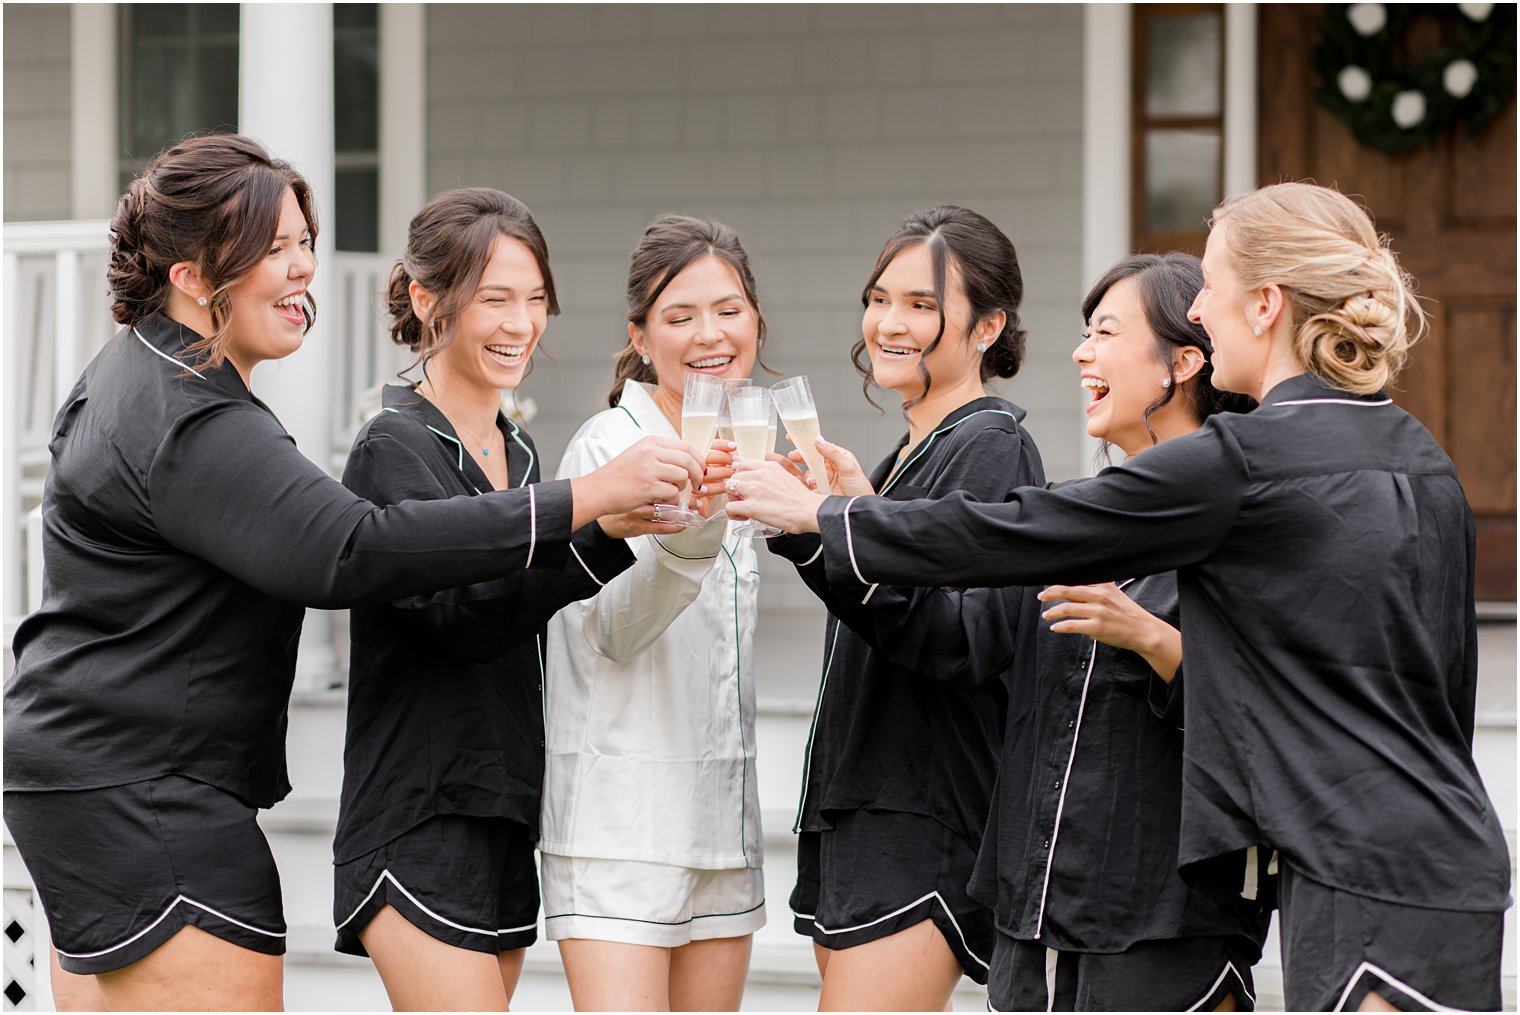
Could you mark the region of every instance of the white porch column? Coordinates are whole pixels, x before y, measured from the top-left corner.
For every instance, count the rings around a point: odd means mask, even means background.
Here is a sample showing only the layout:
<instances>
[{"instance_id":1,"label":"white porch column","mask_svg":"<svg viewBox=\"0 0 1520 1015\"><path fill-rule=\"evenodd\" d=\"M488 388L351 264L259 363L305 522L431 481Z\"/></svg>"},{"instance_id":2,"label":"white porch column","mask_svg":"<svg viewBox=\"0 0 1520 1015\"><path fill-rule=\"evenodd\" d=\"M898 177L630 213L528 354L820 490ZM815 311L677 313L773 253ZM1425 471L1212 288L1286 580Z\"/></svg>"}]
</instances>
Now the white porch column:
<instances>
[{"instance_id":1,"label":"white porch column","mask_svg":"<svg viewBox=\"0 0 1520 1015\"><path fill-rule=\"evenodd\" d=\"M384 3L379 8L380 92L379 157L380 251L389 258L398 258L404 248L409 220L426 200L426 79L425 74L426 12L419 3Z\"/></svg>"},{"instance_id":2,"label":"white porch column","mask_svg":"<svg viewBox=\"0 0 1520 1015\"><path fill-rule=\"evenodd\" d=\"M111 218L121 189L117 181L117 121L118 99L117 62L117 7L107 4L76 4L71 7L71 214L74 219Z\"/></svg>"},{"instance_id":3,"label":"white porch column","mask_svg":"<svg viewBox=\"0 0 1520 1015\"><path fill-rule=\"evenodd\" d=\"M327 336L334 334L330 316L338 304L322 268L333 265L334 162L333 57L332 5L328 3L294 4L242 3L239 45L239 131L262 142L275 157L288 161L306 178L312 189L320 231L317 240L318 269L312 288L318 307L318 321L299 350L283 360L260 365L254 372L254 392L267 402L307 456L326 470L330 460L332 401L335 396L334 350ZM296 689L322 688L337 670L329 616L309 611L301 639Z\"/></svg>"},{"instance_id":4,"label":"white porch column","mask_svg":"<svg viewBox=\"0 0 1520 1015\"><path fill-rule=\"evenodd\" d=\"M1132 11L1124 4L1091 4L1084 8L1083 94L1082 292L1115 263L1130 254L1130 159L1121 155L1130 151L1131 57ZM1099 444L1078 421L1082 436L1079 475L1091 475Z\"/></svg>"},{"instance_id":5,"label":"white porch column","mask_svg":"<svg viewBox=\"0 0 1520 1015\"><path fill-rule=\"evenodd\" d=\"M1225 56L1223 189L1225 198L1245 193L1259 186L1257 163L1258 145L1258 124L1257 107L1259 87L1257 62L1258 12L1254 4L1226 4L1225 9Z\"/></svg>"}]
</instances>

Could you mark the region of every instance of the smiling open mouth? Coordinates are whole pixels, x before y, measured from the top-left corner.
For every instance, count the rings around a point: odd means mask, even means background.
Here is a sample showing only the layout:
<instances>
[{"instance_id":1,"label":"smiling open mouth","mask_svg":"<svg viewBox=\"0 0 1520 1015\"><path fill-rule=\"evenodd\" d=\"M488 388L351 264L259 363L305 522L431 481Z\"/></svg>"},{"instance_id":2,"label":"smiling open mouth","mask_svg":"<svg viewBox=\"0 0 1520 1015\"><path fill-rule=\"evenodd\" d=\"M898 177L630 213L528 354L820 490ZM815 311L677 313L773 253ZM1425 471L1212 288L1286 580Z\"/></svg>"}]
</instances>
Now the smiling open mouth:
<instances>
[{"instance_id":1,"label":"smiling open mouth","mask_svg":"<svg viewBox=\"0 0 1520 1015\"><path fill-rule=\"evenodd\" d=\"M880 345L880 350L883 355L895 357L910 357L919 354L921 350L911 347Z\"/></svg>"},{"instance_id":2,"label":"smiling open mouth","mask_svg":"<svg viewBox=\"0 0 1520 1015\"><path fill-rule=\"evenodd\" d=\"M527 346L511 346L489 345L485 347L488 354L497 362L507 366L513 366L519 364L526 358Z\"/></svg>"},{"instance_id":3,"label":"smiling open mouth","mask_svg":"<svg viewBox=\"0 0 1520 1015\"><path fill-rule=\"evenodd\" d=\"M725 367L734 360L734 356L715 356L691 362L685 365L690 369L696 370L719 369Z\"/></svg>"},{"instance_id":4,"label":"smiling open mouth","mask_svg":"<svg viewBox=\"0 0 1520 1015\"><path fill-rule=\"evenodd\" d=\"M1094 404L1101 400L1109 394L1110 388L1107 382L1099 378L1086 376L1081 379L1082 387L1090 393Z\"/></svg>"}]
</instances>

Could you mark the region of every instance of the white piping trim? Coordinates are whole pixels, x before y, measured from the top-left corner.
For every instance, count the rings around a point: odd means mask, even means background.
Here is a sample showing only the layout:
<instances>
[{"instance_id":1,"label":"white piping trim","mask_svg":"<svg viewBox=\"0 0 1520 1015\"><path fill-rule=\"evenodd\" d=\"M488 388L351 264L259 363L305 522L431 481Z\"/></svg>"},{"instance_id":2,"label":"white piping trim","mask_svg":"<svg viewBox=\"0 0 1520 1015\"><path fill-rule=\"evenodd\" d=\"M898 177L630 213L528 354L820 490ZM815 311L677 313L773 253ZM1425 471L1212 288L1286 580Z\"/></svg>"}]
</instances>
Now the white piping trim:
<instances>
[{"instance_id":1,"label":"white piping trim","mask_svg":"<svg viewBox=\"0 0 1520 1015\"><path fill-rule=\"evenodd\" d=\"M508 423L512 429L511 436L514 442L528 452L528 463L523 474L524 477L522 485L527 485L527 477L531 473L535 460L535 456L533 450L518 437L519 429L515 423L509 420Z\"/></svg>"},{"instance_id":2,"label":"white piping trim","mask_svg":"<svg viewBox=\"0 0 1520 1015\"><path fill-rule=\"evenodd\" d=\"M813 925L824 934L838 934L851 932L868 928L906 912L926 901L936 900L950 920L955 929L965 951L976 961L985 968L991 969L989 964L976 955L970 948L963 933L950 908L937 890L874 920L852 927L833 929L825 928L814 919Z\"/></svg>"},{"instance_id":3,"label":"white piping trim","mask_svg":"<svg viewBox=\"0 0 1520 1015\"><path fill-rule=\"evenodd\" d=\"M810 556L807 560L797 566L806 566L810 565L817 560L823 551L821 540L820 543L814 554Z\"/></svg>"},{"instance_id":4,"label":"white piping trim","mask_svg":"<svg viewBox=\"0 0 1520 1015\"><path fill-rule=\"evenodd\" d=\"M1274 406L1292 406L1318 404L1332 404L1349 405L1363 407L1378 407L1392 404L1394 400L1390 398L1376 402L1366 402L1348 399L1308 399L1294 400L1270 403Z\"/></svg>"},{"instance_id":5,"label":"white piping trim","mask_svg":"<svg viewBox=\"0 0 1520 1015\"><path fill-rule=\"evenodd\" d=\"M1257 845L1247 846L1243 884L1240 894L1243 899L1255 901L1258 896L1258 871L1259 859Z\"/></svg>"},{"instance_id":6,"label":"white piping trim","mask_svg":"<svg viewBox=\"0 0 1520 1015\"><path fill-rule=\"evenodd\" d=\"M495 937L508 933L520 932L536 928L536 922L524 926L494 930L469 927L450 920L436 913L421 902L408 890L387 869L382 872L369 892L350 916L336 927L340 930L353 920L370 900L383 882L388 880L413 904L431 918L457 930Z\"/></svg>"},{"instance_id":7,"label":"white piping trim","mask_svg":"<svg viewBox=\"0 0 1520 1015\"><path fill-rule=\"evenodd\" d=\"M1047 990L1047 1005L1046 1012L1055 1012L1056 980L1060 953L1055 949L1047 947L1045 959L1045 978Z\"/></svg>"},{"instance_id":8,"label":"white piping trim","mask_svg":"<svg viewBox=\"0 0 1520 1015\"><path fill-rule=\"evenodd\" d=\"M855 495L847 502L843 516L847 541L847 549L852 568L861 584L870 584L863 576L859 568L854 554L852 534L849 516L850 509L859 497Z\"/></svg>"},{"instance_id":9,"label":"white piping trim","mask_svg":"<svg viewBox=\"0 0 1520 1015\"><path fill-rule=\"evenodd\" d=\"M869 601L874 593L879 587L879 583L875 583L870 586L861 602L862 605L866 605Z\"/></svg>"},{"instance_id":10,"label":"white piping trim","mask_svg":"<svg viewBox=\"0 0 1520 1015\"><path fill-rule=\"evenodd\" d=\"M1251 1001L1254 1009L1256 999L1246 987L1244 978L1234 966L1232 961L1227 960L1224 968L1206 993L1185 1011L1197 1011L1205 1003L1210 1000L1229 974L1234 973L1243 994Z\"/></svg>"},{"instance_id":11,"label":"white piping trim","mask_svg":"<svg viewBox=\"0 0 1520 1015\"><path fill-rule=\"evenodd\" d=\"M150 351L178 367L188 370L205 381L205 376L193 368L173 357L168 355L154 346L145 339L134 326L133 330L134 334ZM90 957L88 956L70 956L74 957Z\"/></svg>"},{"instance_id":12,"label":"white piping trim","mask_svg":"<svg viewBox=\"0 0 1520 1015\"><path fill-rule=\"evenodd\" d=\"M1348 981L1346 986L1333 1011L1343 1011L1353 989L1364 974L1372 973L1396 989L1437 1011L1463 1011L1463 1009L1450 1008L1442 1005L1368 961L1364 960L1357 968Z\"/></svg>"},{"instance_id":13,"label":"white piping trim","mask_svg":"<svg viewBox=\"0 0 1520 1015\"><path fill-rule=\"evenodd\" d=\"M530 485L527 489L530 497L530 542L524 568L525 570L531 568L532 561L536 545L536 498L534 486Z\"/></svg>"},{"instance_id":14,"label":"white piping trim","mask_svg":"<svg viewBox=\"0 0 1520 1015\"><path fill-rule=\"evenodd\" d=\"M811 922L816 920L816 914L804 914L798 913L794 910L792 910L794 918L806 920Z\"/></svg>"},{"instance_id":15,"label":"white piping trim","mask_svg":"<svg viewBox=\"0 0 1520 1015\"><path fill-rule=\"evenodd\" d=\"M441 437L455 444L457 451L457 457L456 468L462 472L463 468L464 455L462 442L455 437L440 430L428 424L425 424L426 428Z\"/></svg>"},{"instance_id":16,"label":"white piping trim","mask_svg":"<svg viewBox=\"0 0 1520 1015\"><path fill-rule=\"evenodd\" d=\"M568 545L571 552L590 578L600 587L604 587L605 583L600 580L591 570L587 565L572 543Z\"/></svg>"},{"instance_id":17,"label":"white piping trim","mask_svg":"<svg viewBox=\"0 0 1520 1015\"><path fill-rule=\"evenodd\" d=\"M75 959L87 959L102 956L126 947L149 933L160 923L182 902L200 909L218 918L250 931L274 938L284 938L288 935L284 932L275 932L256 927L236 919L182 895L178 895L160 916L141 931L115 946L91 953L70 953L58 948L58 954Z\"/></svg>"},{"instance_id":18,"label":"white piping trim","mask_svg":"<svg viewBox=\"0 0 1520 1015\"><path fill-rule=\"evenodd\" d=\"M994 1007L991 1001L989 993L989 995L985 1002L986 1010L990 1012L998 1012L1002 1010Z\"/></svg>"},{"instance_id":19,"label":"white piping trim","mask_svg":"<svg viewBox=\"0 0 1520 1015\"><path fill-rule=\"evenodd\" d=\"M835 631L823 672L809 735L807 743L801 793L792 831L795 834L800 833L804 814L817 726L821 710L821 704L825 691L835 652L842 622L835 618Z\"/></svg>"}]
</instances>

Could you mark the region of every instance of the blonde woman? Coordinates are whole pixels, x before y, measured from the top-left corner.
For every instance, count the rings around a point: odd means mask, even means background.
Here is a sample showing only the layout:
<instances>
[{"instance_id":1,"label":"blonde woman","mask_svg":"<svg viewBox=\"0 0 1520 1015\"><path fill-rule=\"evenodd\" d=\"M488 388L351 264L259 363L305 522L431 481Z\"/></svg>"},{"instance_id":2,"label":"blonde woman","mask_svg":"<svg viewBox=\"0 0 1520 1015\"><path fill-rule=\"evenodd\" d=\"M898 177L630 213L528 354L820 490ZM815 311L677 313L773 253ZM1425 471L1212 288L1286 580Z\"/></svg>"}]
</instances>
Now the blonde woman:
<instances>
[{"instance_id":1,"label":"blonde woman","mask_svg":"<svg viewBox=\"0 0 1520 1015\"><path fill-rule=\"evenodd\" d=\"M1476 671L1472 517L1451 462L1422 424L1393 404L1387 393L1424 323L1408 279L1362 209L1333 189L1284 183L1237 198L1217 208L1203 263L1204 285L1190 313L1214 342L1214 386L1258 398L1261 407L1246 415L1224 414L1092 479L1051 490L1018 490L1006 504L818 498L777 467L740 470L730 483L747 500L728 509L794 530L820 530L828 571L886 583L1088 583L1176 568L1187 673L1180 864L1186 877L1225 867L1240 872L1241 892L1278 870L1287 1009L1498 1008L1503 913L1509 903L1509 860L1503 832L1471 757Z\"/></svg>"}]
</instances>

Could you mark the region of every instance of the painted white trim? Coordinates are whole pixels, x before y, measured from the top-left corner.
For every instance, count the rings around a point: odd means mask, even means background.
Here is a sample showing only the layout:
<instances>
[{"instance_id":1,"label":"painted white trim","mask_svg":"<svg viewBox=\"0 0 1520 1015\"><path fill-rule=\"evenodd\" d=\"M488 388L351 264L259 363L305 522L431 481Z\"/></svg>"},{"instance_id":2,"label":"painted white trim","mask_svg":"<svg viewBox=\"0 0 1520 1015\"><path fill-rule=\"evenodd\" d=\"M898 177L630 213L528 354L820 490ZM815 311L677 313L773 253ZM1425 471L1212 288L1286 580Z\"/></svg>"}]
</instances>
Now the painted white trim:
<instances>
[{"instance_id":1,"label":"painted white trim","mask_svg":"<svg viewBox=\"0 0 1520 1015\"><path fill-rule=\"evenodd\" d=\"M1376 402L1367 402L1350 399L1340 399L1326 398L1324 399L1310 399L1294 400L1271 403L1269 407L1310 405L1315 404L1328 404L1347 405L1361 407L1379 407L1394 404L1391 398Z\"/></svg>"},{"instance_id":2,"label":"painted white trim","mask_svg":"<svg viewBox=\"0 0 1520 1015\"><path fill-rule=\"evenodd\" d=\"M937 901L954 927L965 951L981 966L990 969L989 963L983 960L970 949L964 934L954 916L953 912L938 891L936 890L887 914L874 920L852 927L833 929L824 927L814 919L813 924L820 932L831 935L852 932L868 928L906 912L926 901L932 900Z\"/></svg>"},{"instance_id":3,"label":"painted white trim","mask_svg":"<svg viewBox=\"0 0 1520 1015\"><path fill-rule=\"evenodd\" d=\"M340 930L355 918L378 890L382 883L388 880L414 905L431 918L442 924L461 931L495 937L504 934L536 929L536 922L523 926L493 930L469 927L446 918L435 912L425 905L407 889L387 869L382 871L375 883L358 906L336 929Z\"/></svg>"},{"instance_id":4,"label":"painted white trim","mask_svg":"<svg viewBox=\"0 0 1520 1015\"><path fill-rule=\"evenodd\" d=\"M1465 1010L1443 1006L1369 961L1364 960L1348 980L1346 986L1333 1011L1343 1011L1353 989L1362 976L1369 973L1378 977L1394 988L1403 992L1433 1010L1457 1012Z\"/></svg>"},{"instance_id":5,"label":"painted white trim","mask_svg":"<svg viewBox=\"0 0 1520 1015\"><path fill-rule=\"evenodd\" d=\"M843 515L847 544L847 550L852 568L858 580L863 584L870 584L863 576L859 568L854 554L852 533L850 524L849 513L854 503L859 497L854 495L847 503Z\"/></svg>"},{"instance_id":6,"label":"painted white trim","mask_svg":"<svg viewBox=\"0 0 1520 1015\"><path fill-rule=\"evenodd\" d=\"M379 209L380 250L396 252L404 249L409 218L427 199L426 168L427 147L426 12L422 3L386 3L379 6Z\"/></svg>"},{"instance_id":7,"label":"painted white trim","mask_svg":"<svg viewBox=\"0 0 1520 1015\"><path fill-rule=\"evenodd\" d=\"M1225 197L1240 195L1259 186L1257 164L1257 107L1259 90L1257 58L1258 12L1255 4L1230 3L1224 6L1223 193Z\"/></svg>"},{"instance_id":8,"label":"painted white trim","mask_svg":"<svg viewBox=\"0 0 1520 1015\"><path fill-rule=\"evenodd\" d=\"M153 353L180 368L189 371L204 380L205 376L193 368L159 350L145 339L134 326L133 332L140 342Z\"/></svg>"},{"instance_id":9,"label":"painted white trim","mask_svg":"<svg viewBox=\"0 0 1520 1015\"><path fill-rule=\"evenodd\" d=\"M1254 1009L1256 998L1246 987L1246 981L1233 964L1233 962L1227 960L1226 964L1214 982L1201 998L1185 1010L1188 1011L1198 1011L1203 1004L1210 1000L1229 974L1234 974L1243 994L1251 1001Z\"/></svg>"},{"instance_id":10,"label":"painted white trim","mask_svg":"<svg viewBox=\"0 0 1520 1015\"><path fill-rule=\"evenodd\" d=\"M1132 12L1126 4L1087 4L1083 9L1083 145L1081 282L1070 298L1074 305L1087 286L1130 252L1131 209L1131 126L1130 121ZM1079 434L1079 461L1074 463L1076 475L1091 475L1101 442L1087 433L1080 389L1072 386L1072 422Z\"/></svg>"},{"instance_id":11,"label":"painted white trim","mask_svg":"<svg viewBox=\"0 0 1520 1015\"><path fill-rule=\"evenodd\" d=\"M71 127L70 166L71 216L77 220L112 216L120 190L117 180L118 155L117 6L103 3L70 4L70 43Z\"/></svg>"},{"instance_id":12,"label":"painted white trim","mask_svg":"<svg viewBox=\"0 0 1520 1015\"><path fill-rule=\"evenodd\" d=\"M204 904L178 894L162 914L142 930L116 945L95 952L85 953L70 953L58 948L58 954L75 959L88 959L102 956L126 947L149 933L159 924L181 903L186 903L222 920L247 930L273 938L285 938L287 933L264 930L229 916Z\"/></svg>"}]
</instances>

